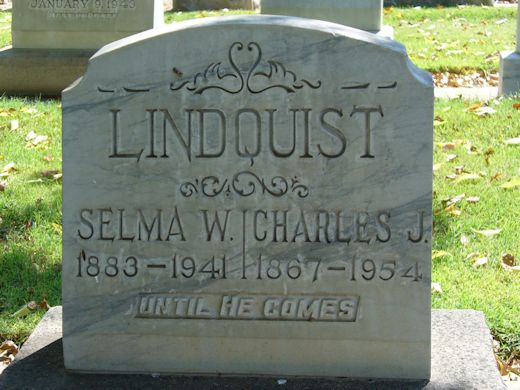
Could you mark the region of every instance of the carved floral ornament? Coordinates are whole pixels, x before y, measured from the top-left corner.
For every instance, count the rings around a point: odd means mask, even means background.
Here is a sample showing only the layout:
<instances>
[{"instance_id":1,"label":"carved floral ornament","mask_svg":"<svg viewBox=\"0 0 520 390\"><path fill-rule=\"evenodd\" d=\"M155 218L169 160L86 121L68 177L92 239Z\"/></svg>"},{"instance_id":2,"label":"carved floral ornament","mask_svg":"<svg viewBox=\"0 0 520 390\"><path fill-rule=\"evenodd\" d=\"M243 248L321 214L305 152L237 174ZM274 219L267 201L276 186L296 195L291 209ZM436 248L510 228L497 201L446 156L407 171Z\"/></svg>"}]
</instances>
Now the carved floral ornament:
<instances>
[{"instance_id":1,"label":"carved floral ornament","mask_svg":"<svg viewBox=\"0 0 520 390\"><path fill-rule=\"evenodd\" d=\"M232 94L237 94L245 89L252 94L258 94L276 88L284 90L288 93L293 93L305 87L316 89L321 88L321 81L312 82L299 77L280 62L271 60L263 61L263 54L260 45L255 42L251 42L246 45L240 42L234 42L230 47L228 53L229 66L224 66L222 62L212 63L202 72L187 80L171 82L170 89L174 91L185 89L196 94L202 94L209 89L217 89ZM248 51L254 58L253 64L246 69L237 63L237 53ZM174 73L179 73L174 67ZM230 66L232 70L227 70Z\"/></svg>"},{"instance_id":2,"label":"carved floral ornament","mask_svg":"<svg viewBox=\"0 0 520 390\"><path fill-rule=\"evenodd\" d=\"M183 77L183 72L176 67L172 67L172 72L177 79L169 84L169 90L173 92L184 90L191 92L196 95L201 95L208 90L218 90L231 94L237 94L245 90L252 94L259 94L272 89L276 89L291 93L307 88L316 90L322 87L322 80L310 81L305 78L300 77L281 62L273 60L264 60L261 46L256 41L245 44L241 42L233 42L228 51L227 63L219 62L210 63L203 72L198 72L195 76ZM342 83L338 83L335 87L347 92L360 92L371 89L375 92L381 92L396 89L398 84L396 80L373 81L369 82L356 80L350 80ZM150 92L152 88L148 86L124 86L120 88L108 88L104 86L98 86L97 90L101 93L116 93L119 89L120 93L145 93ZM241 54L250 54L251 65L240 63L236 57Z\"/></svg>"}]
</instances>

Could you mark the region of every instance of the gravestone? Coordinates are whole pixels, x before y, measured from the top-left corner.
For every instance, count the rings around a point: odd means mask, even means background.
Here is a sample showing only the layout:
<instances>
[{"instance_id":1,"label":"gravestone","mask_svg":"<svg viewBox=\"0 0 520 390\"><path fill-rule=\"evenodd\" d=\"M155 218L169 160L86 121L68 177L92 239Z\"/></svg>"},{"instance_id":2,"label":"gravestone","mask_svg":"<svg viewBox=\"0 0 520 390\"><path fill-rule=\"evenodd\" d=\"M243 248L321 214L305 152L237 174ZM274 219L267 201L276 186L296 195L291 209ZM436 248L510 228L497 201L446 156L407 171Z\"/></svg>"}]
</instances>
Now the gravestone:
<instances>
[{"instance_id":1,"label":"gravestone","mask_svg":"<svg viewBox=\"0 0 520 390\"><path fill-rule=\"evenodd\" d=\"M316 19L337 23L393 38L393 29L389 26L383 26L383 0L323 0L319 1L309 0L262 0L261 5L261 14L286 15Z\"/></svg>"},{"instance_id":2,"label":"gravestone","mask_svg":"<svg viewBox=\"0 0 520 390\"><path fill-rule=\"evenodd\" d=\"M14 2L13 7L12 35L13 47L17 48L76 49L98 49L111 42L139 32L163 25L163 0L83 0L79 1L63 0L24 0Z\"/></svg>"},{"instance_id":3,"label":"gravestone","mask_svg":"<svg viewBox=\"0 0 520 390\"><path fill-rule=\"evenodd\" d=\"M508 95L518 93L520 93L520 4L519 2L517 16L517 28L516 51L501 52L500 61L500 76L499 91L501 95Z\"/></svg>"},{"instance_id":4,"label":"gravestone","mask_svg":"<svg viewBox=\"0 0 520 390\"><path fill-rule=\"evenodd\" d=\"M84 73L89 57L104 45L127 36L162 25L163 11L163 0L18 0L13 2L12 31L13 47L0 48L0 92L11 95L36 95L59 96L62 90Z\"/></svg>"},{"instance_id":5,"label":"gravestone","mask_svg":"<svg viewBox=\"0 0 520 390\"><path fill-rule=\"evenodd\" d=\"M252 9L257 8L257 0L173 0L173 9L183 11L208 10L233 9Z\"/></svg>"},{"instance_id":6,"label":"gravestone","mask_svg":"<svg viewBox=\"0 0 520 390\"><path fill-rule=\"evenodd\" d=\"M430 362L433 87L430 75L413 66L401 45L365 32L322 21L278 16L243 16L187 21L157 32L145 32L107 46L92 57L86 75L63 93L63 336L65 367L75 371L401 378L429 378Z\"/></svg>"}]
</instances>

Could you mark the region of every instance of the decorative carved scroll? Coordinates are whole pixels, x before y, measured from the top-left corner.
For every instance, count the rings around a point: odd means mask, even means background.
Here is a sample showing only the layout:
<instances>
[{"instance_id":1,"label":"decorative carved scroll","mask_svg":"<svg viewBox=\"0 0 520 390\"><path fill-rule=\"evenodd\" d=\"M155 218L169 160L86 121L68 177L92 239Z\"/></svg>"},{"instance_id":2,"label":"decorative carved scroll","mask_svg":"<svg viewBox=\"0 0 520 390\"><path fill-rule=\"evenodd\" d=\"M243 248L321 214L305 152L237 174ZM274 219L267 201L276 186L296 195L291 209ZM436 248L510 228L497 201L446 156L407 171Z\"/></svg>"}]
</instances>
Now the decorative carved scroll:
<instances>
[{"instance_id":1,"label":"decorative carved scroll","mask_svg":"<svg viewBox=\"0 0 520 390\"><path fill-rule=\"evenodd\" d=\"M228 56L229 67L223 66L222 62L212 63L207 66L204 72L198 73L191 79L171 83L170 88L173 92L184 88L196 94L202 94L209 89L216 89L231 94L237 94L245 89L252 94L258 94L276 88L284 90L288 93L293 93L305 87L316 89L321 88L321 81L313 82L298 77L293 71L289 70L280 62L271 60L263 61L262 49L258 43L252 41L246 46L240 42L235 42L229 47ZM235 57L246 48L254 57L254 62L246 69L242 69Z\"/></svg>"},{"instance_id":2,"label":"decorative carved scroll","mask_svg":"<svg viewBox=\"0 0 520 390\"><path fill-rule=\"evenodd\" d=\"M207 197L216 197L224 193L227 196L234 193L242 197L248 197L256 193L267 194L276 197L281 197L290 193L294 193L301 198L306 198L309 194L309 190L307 186L301 183L297 177L288 179L281 176L276 176L270 179L262 178L250 171L242 171L235 174L232 179L222 179L215 176L207 176L201 179L196 179L184 182L180 187L180 191L183 196L187 198L199 193Z\"/></svg>"}]
</instances>

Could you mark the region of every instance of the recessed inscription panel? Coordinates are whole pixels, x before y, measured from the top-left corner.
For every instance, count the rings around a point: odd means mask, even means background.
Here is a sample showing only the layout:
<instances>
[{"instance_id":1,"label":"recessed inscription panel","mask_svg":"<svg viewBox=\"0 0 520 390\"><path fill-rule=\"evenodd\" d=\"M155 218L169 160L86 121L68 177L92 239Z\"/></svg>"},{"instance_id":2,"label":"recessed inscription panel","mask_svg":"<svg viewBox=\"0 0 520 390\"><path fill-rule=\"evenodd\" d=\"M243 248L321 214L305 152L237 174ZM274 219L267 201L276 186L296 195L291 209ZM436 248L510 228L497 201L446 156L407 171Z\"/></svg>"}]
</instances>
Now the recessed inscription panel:
<instances>
[{"instance_id":1,"label":"recessed inscription panel","mask_svg":"<svg viewBox=\"0 0 520 390\"><path fill-rule=\"evenodd\" d=\"M356 320L359 297L340 297L292 296L246 295L221 295L165 294L152 294L142 294L139 298L136 317L154 319L193 319L279 321L339 321L352 322Z\"/></svg>"},{"instance_id":2,"label":"recessed inscription panel","mask_svg":"<svg viewBox=\"0 0 520 390\"><path fill-rule=\"evenodd\" d=\"M358 376L424 378L429 375L431 203L432 87L426 76L414 68L393 43L328 24L262 17L196 22L96 55L84 80L64 94L64 344L68 369L161 372ZM132 334L154 347L145 360L128 361L124 345ZM109 347L102 361L94 360L86 337ZM326 351L311 365L301 359L322 348ZM204 42L199 49L187 44L192 41Z\"/></svg>"}]
</instances>

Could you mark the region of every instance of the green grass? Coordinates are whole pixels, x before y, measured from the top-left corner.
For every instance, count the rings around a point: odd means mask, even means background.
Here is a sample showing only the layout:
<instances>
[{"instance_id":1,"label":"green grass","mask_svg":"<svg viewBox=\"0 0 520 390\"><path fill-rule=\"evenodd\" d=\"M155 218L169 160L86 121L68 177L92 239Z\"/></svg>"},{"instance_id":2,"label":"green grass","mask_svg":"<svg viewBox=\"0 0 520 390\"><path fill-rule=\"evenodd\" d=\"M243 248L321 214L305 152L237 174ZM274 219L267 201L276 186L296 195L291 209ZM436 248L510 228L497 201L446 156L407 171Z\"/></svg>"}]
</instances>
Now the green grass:
<instances>
[{"instance_id":1,"label":"green grass","mask_svg":"<svg viewBox=\"0 0 520 390\"><path fill-rule=\"evenodd\" d=\"M257 13L255 11L239 10L230 10L228 11L216 10L214 11L204 11L182 12L169 12L165 13L165 23L181 22L182 21L197 18L217 16L229 16L234 15L253 14Z\"/></svg>"},{"instance_id":2,"label":"green grass","mask_svg":"<svg viewBox=\"0 0 520 390\"><path fill-rule=\"evenodd\" d=\"M11 23L12 17L10 11L1 11L0 14L0 48L11 45Z\"/></svg>"},{"instance_id":3,"label":"green grass","mask_svg":"<svg viewBox=\"0 0 520 390\"><path fill-rule=\"evenodd\" d=\"M394 27L396 40L405 44L411 58L418 66L431 72L448 71L457 73L472 70L490 71L497 72L499 65L499 52L505 50L513 50L515 46L516 24L516 13L517 7L474 7L430 8L424 8L419 10L412 8L389 8L385 10L385 23Z\"/></svg>"},{"instance_id":4,"label":"green grass","mask_svg":"<svg viewBox=\"0 0 520 390\"><path fill-rule=\"evenodd\" d=\"M0 339L12 339L22 342L30 332L42 313L37 311L25 319L15 319L10 316L29 301L48 300L51 305L58 305L61 301L60 265L61 259L61 183L57 179L42 177L42 171L61 170L61 118L60 105L55 101L36 101L0 98L0 174L8 163L14 163L16 170L4 179L8 184L4 192L0 193ZM48 141L41 143L35 147L29 146L26 137L32 131L39 135L48 136ZM20 127L12 132L12 121L18 121Z\"/></svg>"},{"instance_id":5,"label":"green grass","mask_svg":"<svg viewBox=\"0 0 520 390\"><path fill-rule=\"evenodd\" d=\"M505 252L516 256L516 264L520 266L520 187L510 189L500 188L503 184L516 177L520 177L520 145L506 145L505 140L520 136L520 110L513 108L513 99L493 100L491 106L497 113L487 117L479 117L473 112L467 110L471 104L458 100L436 102L437 125L435 129L436 146L434 156L436 167L434 183L434 207L435 213L434 250L450 253L434 260L433 281L441 284L443 292L434 294L433 303L434 308L468 308L483 311L494 334L504 341L504 354L510 353L514 349L520 355L520 272L505 271L501 265L501 257ZM446 200L462 194L480 197L480 202L471 204L464 199L455 206L461 212L458 216L446 211ZM458 171L463 165L465 174L478 173L479 179L458 181L446 177ZM488 257L488 264L475 268L473 264L475 258L466 259L471 253L478 253L477 258ZM501 229L499 234L488 238L474 231ZM445 143L456 144L454 149L442 149ZM460 241L463 235L470 240L465 245ZM457 155L454 160L447 162L449 155Z\"/></svg>"},{"instance_id":6,"label":"green grass","mask_svg":"<svg viewBox=\"0 0 520 390\"><path fill-rule=\"evenodd\" d=\"M433 8L418 9L412 8L386 8L385 13L385 23L394 27L396 40L403 43L407 48L412 59L418 66L431 72L448 71L457 73L476 70L497 73L499 64L498 53L503 50L511 50L515 48L516 7L490 7L469 6L467 7ZM200 17L245 14L253 14L253 11L237 10L221 11L169 12L165 13L165 23L171 23ZM10 24L12 14L8 11L0 12L0 48L11 43Z\"/></svg>"}]
</instances>

